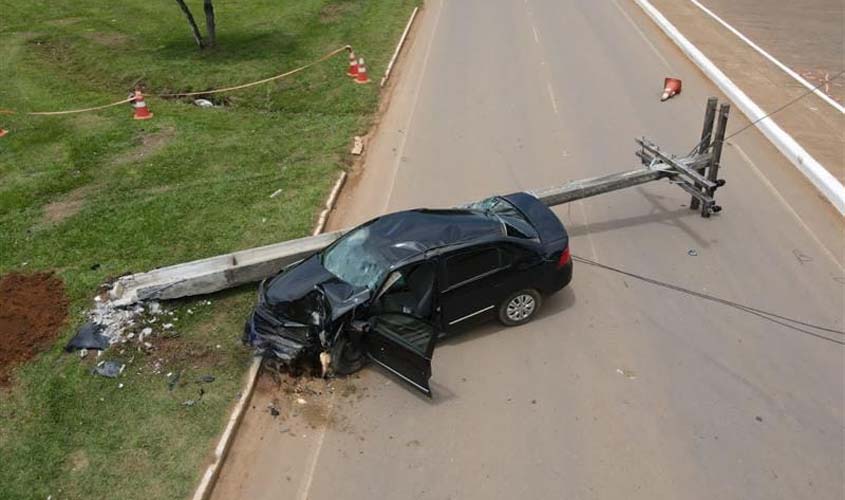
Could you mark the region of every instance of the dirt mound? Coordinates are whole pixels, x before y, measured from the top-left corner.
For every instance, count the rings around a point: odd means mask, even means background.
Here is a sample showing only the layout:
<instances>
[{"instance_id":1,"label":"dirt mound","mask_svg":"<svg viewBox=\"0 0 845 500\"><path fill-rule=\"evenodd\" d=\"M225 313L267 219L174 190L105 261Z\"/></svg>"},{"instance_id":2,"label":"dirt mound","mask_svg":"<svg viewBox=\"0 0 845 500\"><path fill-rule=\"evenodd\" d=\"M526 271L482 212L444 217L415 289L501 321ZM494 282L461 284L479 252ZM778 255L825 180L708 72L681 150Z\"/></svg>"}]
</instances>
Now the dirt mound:
<instances>
[{"instance_id":1,"label":"dirt mound","mask_svg":"<svg viewBox=\"0 0 845 500\"><path fill-rule=\"evenodd\" d=\"M31 274L11 273L0 277L0 386L9 385L12 368L28 360L51 346L60 332L68 312L68 303L62 280L53 273L42 272Z\"/></svg>"}]
</instances>

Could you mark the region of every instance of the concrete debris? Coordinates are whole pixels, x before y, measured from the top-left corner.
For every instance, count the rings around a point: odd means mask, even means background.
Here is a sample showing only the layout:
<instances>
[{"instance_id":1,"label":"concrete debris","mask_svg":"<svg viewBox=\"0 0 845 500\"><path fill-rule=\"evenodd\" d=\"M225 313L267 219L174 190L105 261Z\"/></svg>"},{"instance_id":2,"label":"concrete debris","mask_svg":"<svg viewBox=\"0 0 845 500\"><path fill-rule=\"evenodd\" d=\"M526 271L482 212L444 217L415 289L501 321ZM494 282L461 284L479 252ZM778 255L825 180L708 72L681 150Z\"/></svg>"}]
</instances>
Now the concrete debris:
<instances>
[{"instance_id":1,"label":"concrete debris","mask_svg":"<svg viewBox=\"0 0 845 500\"><path fill-rule=\"evenodd\" d=\"M96 373L104 377L111 378L117 378L123 371L126 366L122 363L114 361L101 361L96 365L95 370Z\"/></svg>"},{"instance_id":2,"label":"concrete debris","mask_svg":"<svg viewBox=\"0 0 845 500\"><path fill-rule=\"evenodd\" d=\"M364 143L363 138L359 136L355 136L353 140L353 146L350 154L358 156L362 154L364 149Z\"/></svg>"}]
</instances>

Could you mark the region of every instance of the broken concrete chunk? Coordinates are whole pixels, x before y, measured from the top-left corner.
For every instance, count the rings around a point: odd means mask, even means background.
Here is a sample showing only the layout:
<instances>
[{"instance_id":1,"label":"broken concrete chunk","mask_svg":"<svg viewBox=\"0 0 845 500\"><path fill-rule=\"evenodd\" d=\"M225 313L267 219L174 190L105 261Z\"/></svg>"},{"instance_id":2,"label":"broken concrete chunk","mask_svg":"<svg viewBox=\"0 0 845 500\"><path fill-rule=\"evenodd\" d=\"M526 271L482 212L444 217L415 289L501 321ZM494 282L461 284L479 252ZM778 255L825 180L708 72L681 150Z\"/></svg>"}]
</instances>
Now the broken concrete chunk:
<instances>
[{"instance_id":1,"label":"broken concrete chunk","mask_svg":"<svg viewBox=\"0 0 845 500\"><path fill-rule=\"evenodd\" d=\"M123 363L115 361L101 361L94 369L96 373L104 377L111 378L117 378L121 374L125 367Z\"/></svg>"},{"instance_id":2,"label":"broken concrete chunk","mask_svg":"<svg viewBox=\"0 0 845 500\"><path fill-rule=\"evenodd\" d=\"M352 155L358 156L362 154L364 149L364 143L363 138L359 136L355 136L353 139L353 146L351 152Z\"/></svg>"}]
</instances>

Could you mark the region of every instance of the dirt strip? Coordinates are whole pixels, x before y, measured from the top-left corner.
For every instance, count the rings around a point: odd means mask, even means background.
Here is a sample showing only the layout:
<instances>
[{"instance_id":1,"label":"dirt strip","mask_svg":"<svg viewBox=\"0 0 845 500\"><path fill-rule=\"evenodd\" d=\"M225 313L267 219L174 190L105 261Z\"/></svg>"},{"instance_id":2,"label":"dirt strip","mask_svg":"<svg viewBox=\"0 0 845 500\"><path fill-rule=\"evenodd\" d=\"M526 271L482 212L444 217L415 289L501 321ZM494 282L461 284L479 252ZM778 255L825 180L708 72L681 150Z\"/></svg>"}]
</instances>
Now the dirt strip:
<instances>
[{"instance_id":1,"label":"dirt strip","mask_svg":"<svg viewBox=\"0 0 845 500\"><path fill-rule=\"evenodd\" d=\"M768 113L807 92L804 87L689 2L676 2L669 0L652 0L652 4L751 98ZM841 182L845 182L845 116L817 97L810 95L774 115L773 119ZM784 44L797 43L801 35L787 31L778 33ZM824 17L824 10L804 10L804 16ZM740 18L743 14L748 15L758 8L737 12L732 19ZM819 36L838 37L837 30L829 32L819 32ZM830 68L842 64L840 52L838 61L830 60ZM838 84L845 84L845 77L841 78ZM827 57L836 58L832 51ZM815 54L813 60L817 60L820 54ZM803 68L792 68L798 72Z\"/></svg>"}]
</instances>

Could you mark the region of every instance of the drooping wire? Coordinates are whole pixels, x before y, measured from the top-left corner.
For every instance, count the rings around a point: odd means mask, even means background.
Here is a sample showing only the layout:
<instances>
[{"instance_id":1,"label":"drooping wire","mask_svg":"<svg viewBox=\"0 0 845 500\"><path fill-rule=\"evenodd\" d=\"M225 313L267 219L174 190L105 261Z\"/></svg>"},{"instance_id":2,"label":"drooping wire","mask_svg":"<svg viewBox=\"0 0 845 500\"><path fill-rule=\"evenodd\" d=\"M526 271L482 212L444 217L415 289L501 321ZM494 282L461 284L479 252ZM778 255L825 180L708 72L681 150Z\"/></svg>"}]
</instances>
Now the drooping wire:
<instances>
[{"instance_id":1,"label":"drooping wire","mask_svg":"<svg viewBox=\"0 0 845 500\"><path fill-rule=\"evenodd\" d=\"M763 120L789 107L804 98L813 93L824 85L833 81L845 74L845 70L844 69L831 78L804 92L776 109L753 121L736 131L730 134L723 139L726 141L739 134ZM687 155L688 156L692 154L706 141L710 140L712 132L708 132L708 134L697 143L690 151Z\"/></svg>"},{"instance_id":2,"label":"drooping wire","mask_svg":"<svg viewBox=\"0 0 845 500\"><path fill-rule=\"evenodd\" d=\"M711 295L693 290L627 271L582 257L573 255L572 259L578 262L610 271L657 286L702 299L718 303L753 315L799 332L840 345L845 346L845 342L805 329L807 328L839 335L845 335L845 331L806 322L768 311L763 310Z\"/></svg>"}]
</instances>

